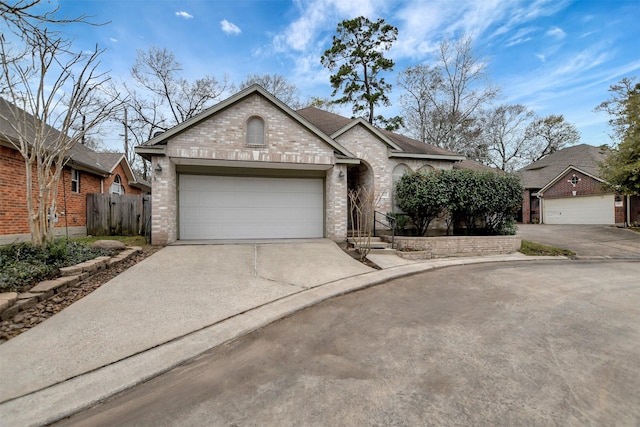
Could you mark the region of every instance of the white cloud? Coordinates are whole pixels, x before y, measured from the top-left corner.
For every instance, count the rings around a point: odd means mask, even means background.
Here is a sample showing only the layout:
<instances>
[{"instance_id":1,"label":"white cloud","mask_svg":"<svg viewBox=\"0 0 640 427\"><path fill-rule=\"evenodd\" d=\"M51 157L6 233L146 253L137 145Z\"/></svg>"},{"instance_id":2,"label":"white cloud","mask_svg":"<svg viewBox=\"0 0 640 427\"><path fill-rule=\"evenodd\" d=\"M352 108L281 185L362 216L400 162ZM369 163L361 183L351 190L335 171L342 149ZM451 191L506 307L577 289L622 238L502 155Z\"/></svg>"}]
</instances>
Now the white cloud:
<instances>
[{"instance_id":1,"label":"white cloud","mask_svg":"<svg viewBox=\"0 0 640 427\"><path fill-rule=\"evenodd\" d=\"M364 16L374 20L390 3L383 0L321 0L301 1L299 0L295 2L300 12L300 17L294 21L281 33L274 37L273 44L276 51L282 52L290 49L296 51L305 51L317 41L323 31L335 31L337 23L345 19L352 19L359 16Z\"/></svg>"},{"instance_id":2,"label":"white cloud","mask_svg":"<svg viewBox=\"0 0 640 427\"><path fill-rule=\"evenodd\" d=\"M222 31L228 34L232 35L236 35L241 33L241 29L239 27L223 18L222 22L221 20L220 22Z\"/></svg>"},{"instance_id":3,"label":"white cloud","mask_svg":"<svg viewBox=\"0 0 640 427\"><path fill-rule=\"evenodd\" d=\"M114 43L118 42L119 41L115 38L111 37L109 40Z\"/></svg>"},{"instance_id":4,"label":"white cloud","mask_svg":"<svg viewBox=\"0 0 640 427\"><path fill-rule=\"evenodd\" d=\"M194 17L186 11L179 11L174 14L178 17L180 17L186 19L190 19Z\"/></svg>"},{"instance_id":5,"label":"white cloud","mask_svg":"<svg viewBox=\"0 0 640 427\"><path fill-rule=\"evenodd\" d=\"M546 33L547 36L555 37L557 39L562 39L566 37L566 33L560 28L558 27L554 27L549 30Z\"/></svg>"},{"instance_id":6,"label":"white cloud","mask_svg":"<svg viewBox=\"0 0 640 427\"><path fill-rule=\"evenodd\" d=\"M544 54L535 54L535 55L541 62L545 62L546 60L546 58Z\"/></svg>"}]
</instances>

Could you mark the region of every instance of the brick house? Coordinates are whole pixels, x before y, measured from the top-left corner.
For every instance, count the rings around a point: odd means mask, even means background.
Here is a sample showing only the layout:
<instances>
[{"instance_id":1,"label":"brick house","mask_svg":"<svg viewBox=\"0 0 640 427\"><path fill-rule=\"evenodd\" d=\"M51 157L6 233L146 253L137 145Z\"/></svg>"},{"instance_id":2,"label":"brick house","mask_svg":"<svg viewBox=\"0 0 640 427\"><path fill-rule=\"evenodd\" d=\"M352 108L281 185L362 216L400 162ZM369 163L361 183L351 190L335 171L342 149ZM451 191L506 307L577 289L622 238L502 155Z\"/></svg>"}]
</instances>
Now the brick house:
<instances>
[{"instance_id":1,"label":"brick house","mask_svg":"<svg viewBox=\"0 0 640 427\"><path fill-rule=\"evenodd\" d=\"M518 171L524 185L524 198L521 216L522 223L571 224L609 224L623 225L640 221L640 204L637 197L624 197L604 188L604 182L599 176L599 166L609 153L606 149L585 144L579 144L550 154Z\"/></svg>"},{"instance_id":2,"label":"brick house","mask_svg":"<svg viewBox=\"0 0 640 427\"><path fill-rule=\"evenodd\" d=\"M180 240L282 238L311 238L324 237L339 241L345 240L349 226L347 193L349 189L364 186L373 189L378 198L376 210L385 213L397 210L393 202L393 184L405 171L425 169L449 169L466 158L458 154L374 127L363 119L351 119L310 107L295 112L257 84L236 94L189 120L155 137L143 145L136 147L136 152L152 162L152 244L165 244Z\"/></svg>"},{"instance_id":3,"label":"brick house","mask_svg":"<svg viewBox=\"0 0 640 427\"><path fill-rule=\"evenodd\" d=\"M94 193L144 194L150 191L150 185L136 176L122 153L98 153L81 144L77 144L70 151L60 180L56 202L57 210L54 221L54 234L61 235L67 232L72 236L86 235L86 204L87 194ZM9 108L15 107L0 97L0 244L30 240L30 234L26 197L26 173L24 160L11 141L16 141L16 136L9 122L11 116ZM37 181L35 165L32 173L34 188Z\"/></svg>"}]
</instances>

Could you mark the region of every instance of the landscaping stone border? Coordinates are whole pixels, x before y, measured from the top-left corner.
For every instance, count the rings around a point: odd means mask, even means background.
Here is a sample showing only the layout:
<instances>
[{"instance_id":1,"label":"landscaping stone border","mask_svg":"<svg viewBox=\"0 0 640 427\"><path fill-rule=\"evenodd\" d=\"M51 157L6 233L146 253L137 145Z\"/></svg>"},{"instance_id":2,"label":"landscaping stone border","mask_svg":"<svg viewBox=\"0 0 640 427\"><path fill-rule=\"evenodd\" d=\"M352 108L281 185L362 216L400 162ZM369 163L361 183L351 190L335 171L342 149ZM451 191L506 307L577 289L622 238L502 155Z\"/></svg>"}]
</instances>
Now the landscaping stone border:
<instances>
[{"instance_id":1,"label":"landscaping stone border","mask_svg":"<svg viewBox=\"0 0 640 427\"><path fill-rule=\"evenodd\" d=\"M395 236L395 245L397 250L396 254L402 258L414 260L422 260L439 258L496 255L510 254L518 251L521 246L521 237L514 235L508 236L451 236L429 237L417 237ZM382 236L386 241L391 242L391 236Z\"/></svg>"},{"instance_id":2,"label":"landscaping stone border","mask_svg":"<svg viewBox=\"0 0 640 427\"><path fill-rule=\"evenodd\" d=\"M28 309L34 306L38 303L46 300L56 294L59 294L68 288L81 282L91 276L101 271L105 270L122 262L142 251L142 247L129 247L113 257L103 256L72 266L60 268L60 272L61 276L57 278L40 282L26 292L22 293L13 292L5 293L0 293L0 320L8 320L20 312Z\"/></svg>"}]
</instances>

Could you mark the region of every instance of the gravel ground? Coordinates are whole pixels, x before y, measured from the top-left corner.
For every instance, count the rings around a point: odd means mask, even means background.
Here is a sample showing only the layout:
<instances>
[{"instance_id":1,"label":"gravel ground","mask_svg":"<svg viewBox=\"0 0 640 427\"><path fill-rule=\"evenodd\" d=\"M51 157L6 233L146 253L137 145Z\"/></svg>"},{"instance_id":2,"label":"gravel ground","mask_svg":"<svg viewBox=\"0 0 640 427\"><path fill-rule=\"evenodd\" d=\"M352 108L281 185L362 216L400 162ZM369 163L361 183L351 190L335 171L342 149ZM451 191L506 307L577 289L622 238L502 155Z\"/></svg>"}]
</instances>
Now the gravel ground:
<instances>
[{"instance_id":1,"label":"gravel ground","mask_svg":"<svg viewBox=\"0 0 640 427\"><path fill-rule=\"evenodd\" d=\"M161 247L145 246L140 253L133 256L127 260L109 269L96 274L92 276L59 294L57 294L27 310L18 313L11 319L0 322L0 344L1 344L42 322L93 291L119 274L157 251Z\"/></svg>"}]
</instances>

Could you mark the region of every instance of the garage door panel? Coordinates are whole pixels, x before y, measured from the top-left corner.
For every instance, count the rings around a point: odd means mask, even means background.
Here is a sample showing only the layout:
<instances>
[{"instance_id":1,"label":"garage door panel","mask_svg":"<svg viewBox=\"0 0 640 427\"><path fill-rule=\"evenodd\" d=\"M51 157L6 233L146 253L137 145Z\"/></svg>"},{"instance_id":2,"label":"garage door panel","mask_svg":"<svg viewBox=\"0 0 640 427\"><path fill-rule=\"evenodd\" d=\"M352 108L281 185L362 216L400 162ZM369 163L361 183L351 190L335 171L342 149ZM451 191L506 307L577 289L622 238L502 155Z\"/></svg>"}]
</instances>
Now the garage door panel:
<instances>
[{"instance_id":1,"label":"garage door panel","mask_svg":"<svg viewBox=\"0 0 640 427\"><path fill-rule=\"evenodd\" d=\"M604 195L602 196L596 196L554 199L544 199L544 222L548 224L615 224L614 201L614 195Z\"/></svg>"},{"instance_id":2,"label":"garage door panel","mask_svg":"<svg viewBox=\"0 0 640 427\"><path fill-rule=\"evenodd\" d=\"M239 177L180 175L179 202L180 239L218 239L285 238L322 237L324 233L324 183L321 179Z\"/></svg>"}]
</instances>

